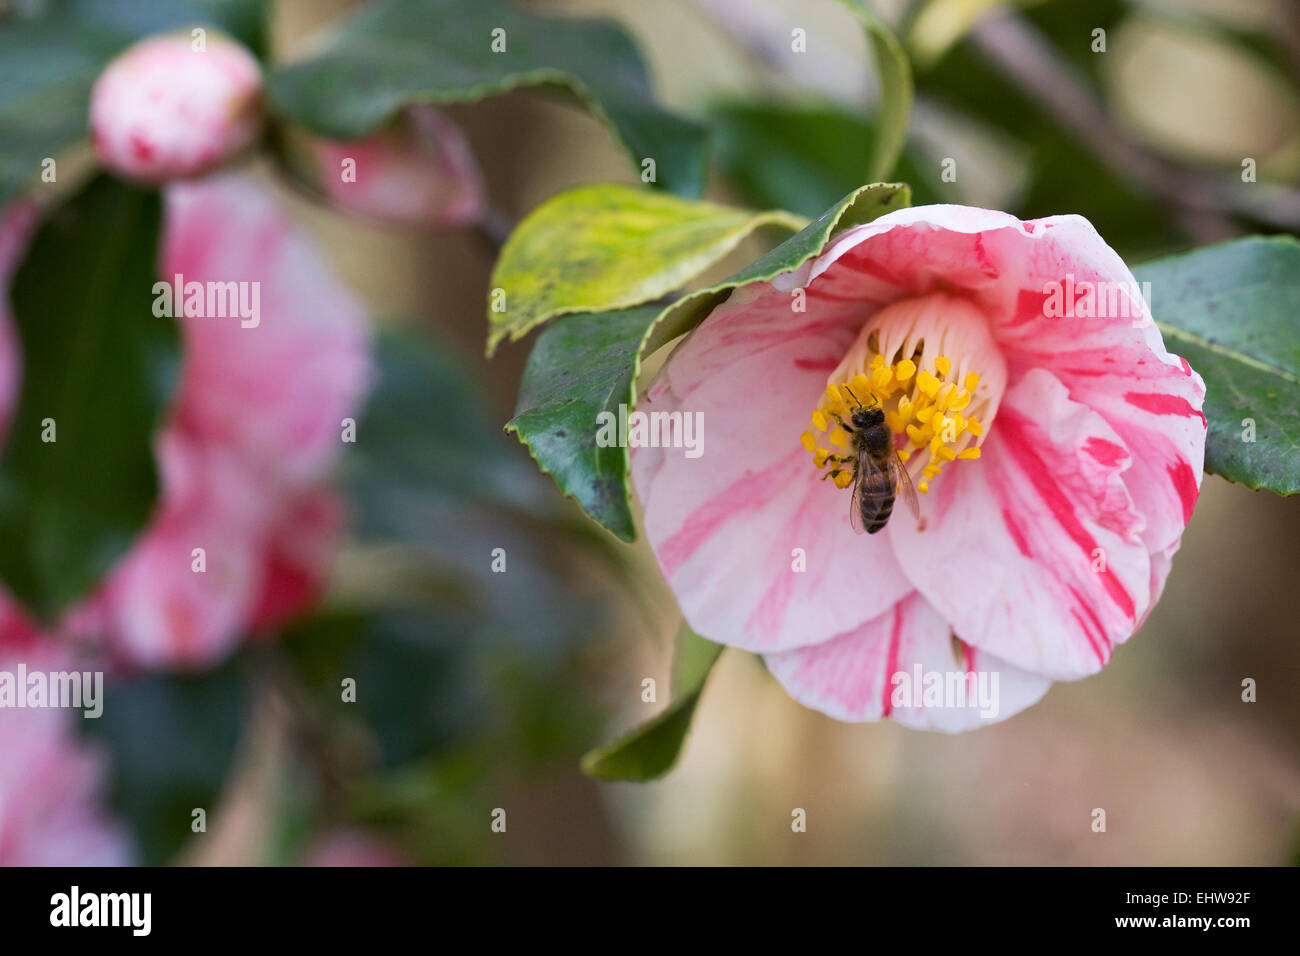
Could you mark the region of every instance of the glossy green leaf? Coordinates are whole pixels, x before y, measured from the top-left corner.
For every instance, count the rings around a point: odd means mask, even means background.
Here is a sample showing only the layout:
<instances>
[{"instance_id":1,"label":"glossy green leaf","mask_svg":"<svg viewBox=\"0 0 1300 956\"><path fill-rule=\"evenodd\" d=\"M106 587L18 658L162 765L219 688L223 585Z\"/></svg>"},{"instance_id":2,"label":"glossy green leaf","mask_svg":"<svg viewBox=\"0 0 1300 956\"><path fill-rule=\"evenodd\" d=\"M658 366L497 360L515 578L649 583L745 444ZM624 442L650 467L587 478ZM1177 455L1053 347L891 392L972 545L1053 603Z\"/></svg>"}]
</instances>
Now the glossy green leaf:
<instances>
[{"instance_id":1,"label":"glossy green leaf","mask_svg":"<svg viewBox=\"0 0 1300 956\"><path fill-rule=\"evenodd\" d=\"M723 649L723 645L704 640L684 625L678 635L674 658L673 699L667 707L648 722L638 726L612 742L592 750L582 757L581 768L588 776L607 781L645 782L661 776L671 769L678 759L707 678Z\"/></svg>"},{"instance_id":2,"label":"glossy green leaf","mask_svg":"<svg viewBox=\"0 0 1300 956\"><path fill-rule=\"evenodd\" d=\"M1300 244L1294 237L1244 238L1143 264L1133 270L1139 282L1151 282L1152 308L1168 348L1186 359L1206 381L1205 415L1208 421L1205 470L1255 489L1266 488L1284 495L1300 493L1300 333L1295 310L1300 299ZM1254 422L1253 441L1248 440L1248 419Z\"/></svg>"},{"instance_id":3,"label":"glossy green leaf","mask_svg":"<svg viewBox=\"0 0 1300 956\"><path fill-rule=\"evenodd\" d=\"M841 0L859 19L866 30L881 88L875 119L877 134L866 181L879 181L891 176L904 148L913 100L913 86L910 66L902 46L891 30L873 13L864 0Z\"/></svg>"},{"instance_id":4,"label":"glossy green leaf","mask_svg":"<svg viewBox=\"0 0 1300 956\"><path fill-rule=\"evenodd\" d=\"M810 225L744 269L720 283L692 293L667 306L647 306L557 318L539 337L525 369L515 416L507 426L529 448L540 468L552 476L560 490L575 499L593 518L624 541L636 536L628 483L629 460L626 447L602 447L596 442L598 413L618 414L620 404L633 409L636 401L636 379L642 358L698 324L737 287L786 273L822 251L834 233L909 204L909 188L899 184L876 184L853 191Z\"/></svg>"},{"instance_id":5,"label":"glossy green leaf","mask_svg":"<svg viewBox=\"0 0 1300 956\"><path fill-rule=\"evenodd\" d=\"M123 554L150 517L158 490L152 441L171 401L179 362L179 336L173 319L153 316L152 307L161 212L159 197L101 176L42 224L13 280L10 299L23 362L22 385L0 461L0 575L9 591L40 617L49 618L89 591Z\"/></svg>"},{"instance_id":6,"label":"glossy green leaf","mask_svg":"<svg viewBox=\"0 0 1300 956\"><path fill-rule=\"evenodd\" d=\"M699 125L657 106L648 74L636 45L619 25L609 21L535 15L521 4L492 0L380 0L346 23L327 47L312 58L274 71L267 81L274 101L292 118L320 134L338 139L356 139L378 128L408 104L470 102L525 86L565 90L608 125L641 173L643 160L655 160L657 182L678 193L697 196L703 186L706 158L706 131ZM493 51L494 39L505 44L504 52Z\"/></svg>"},{"instance_id":7,"label":"glossy green leaf","mask_svg":"<svg viewBox=\"0 0 1300 956\"><path fill-rule=\"evenodd\" d=\"M559 322L539 338L529 359L518 399L518 413L506 428L524 440L542 471L550 474L559 486L575 497L589 514L623 540L634 540L636 531L631 512L627 482L628 460L625 448L597 445L594 424L602 411L618 412L618 404L630 402L637 371L642 337L663 310L661 306L644 306L625 310L574 316Z\"/></svg>"},{"instance_id":8,"label":"glossy green leaf","mask_svg":"<svg viewBox=\"0 0 1300 956\"><path fill-rule=\"evenodd\" d=\"M0 23L0 207L26 185L40 181L43 159L58 157L61 152L86 137L88 104L92 84L109 60L134 40L151 33L200 25L222 29L256 49L261 49L265 4L260 0L141 0L118 4L86 0L50 0L36 17Z\"/></svg>"},{"instance_id":9,"label":"glossy green leaf","mask_svg":"<svg viewBox=\"0 0 1300 956\"><path fill-rule=\"evenodd\" d=\"M758 227L771 224L796 231L808 224L805 218L778 210L755 212L617 185L594 185L571 190L543 203L516 228L503 248L490 279L494 297L504 293L505 311L489 310L488 354L504 339L518 340L540 324L557 315L618 309L655 300L677 289L721 259Z\"/></svg>"}]
</instances>

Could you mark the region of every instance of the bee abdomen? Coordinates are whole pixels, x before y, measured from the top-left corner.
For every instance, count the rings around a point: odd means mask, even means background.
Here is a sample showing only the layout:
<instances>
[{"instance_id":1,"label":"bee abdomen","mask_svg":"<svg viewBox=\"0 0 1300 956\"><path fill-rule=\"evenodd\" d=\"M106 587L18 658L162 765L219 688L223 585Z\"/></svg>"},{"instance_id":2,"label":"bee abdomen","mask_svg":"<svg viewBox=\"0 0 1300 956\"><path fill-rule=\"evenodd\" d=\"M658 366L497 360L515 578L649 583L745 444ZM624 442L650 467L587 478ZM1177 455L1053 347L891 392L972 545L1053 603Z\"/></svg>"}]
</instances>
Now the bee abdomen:
<instances>
[{"instance_id":1,"label":"bee abdomen","mask_svg":"<svg viewBox=\"0 0 1300 956\"><path fill-rule=\"evenodd\" d=\"M869 534L875 533L885 527L892 513L893 501L892 495L889 500L882 502L879 510L871 517L863 516L864 527Z\"/></svg>"}]
</instances>

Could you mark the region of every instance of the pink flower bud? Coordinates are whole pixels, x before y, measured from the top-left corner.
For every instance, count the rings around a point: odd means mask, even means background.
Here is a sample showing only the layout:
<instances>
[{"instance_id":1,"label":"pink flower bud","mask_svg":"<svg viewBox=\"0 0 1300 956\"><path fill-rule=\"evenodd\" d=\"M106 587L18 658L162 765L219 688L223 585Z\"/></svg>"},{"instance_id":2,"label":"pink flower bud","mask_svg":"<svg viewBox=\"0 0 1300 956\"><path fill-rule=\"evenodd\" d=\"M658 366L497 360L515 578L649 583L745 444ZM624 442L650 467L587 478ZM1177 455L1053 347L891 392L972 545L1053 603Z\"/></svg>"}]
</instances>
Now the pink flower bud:
<instances>
[{"instance_id":1,"label":"pink flower bud","mask_svg":"<svg viewBox=\"0 0 1300 956\"><path fill-rule=\"evenodd\" d=\"M91 95L90 114L91 139L97 156L104 165L122 177L153 182L199 175L242 151L254 140L260 125L261 72L258 62L245 48L231 41L215 37L200 45L183 34L144 39L111 62L96 82Z\"/></svg>"},{"instance_id":2,"label":"pink flower bud","mask_svg":"<svg viewBox=\"0 0 1300 956\"><path fill-rule=\"evenodd\" d=\"M442 227L463 225L476 219L483 210L483 191L479 172L472 153L460 129L439 110L424 105L407 110L397 128L357 141L321 141L315 148L318 180L329 197L346 211L396 223Z\"/></svg>"}]
</instances>

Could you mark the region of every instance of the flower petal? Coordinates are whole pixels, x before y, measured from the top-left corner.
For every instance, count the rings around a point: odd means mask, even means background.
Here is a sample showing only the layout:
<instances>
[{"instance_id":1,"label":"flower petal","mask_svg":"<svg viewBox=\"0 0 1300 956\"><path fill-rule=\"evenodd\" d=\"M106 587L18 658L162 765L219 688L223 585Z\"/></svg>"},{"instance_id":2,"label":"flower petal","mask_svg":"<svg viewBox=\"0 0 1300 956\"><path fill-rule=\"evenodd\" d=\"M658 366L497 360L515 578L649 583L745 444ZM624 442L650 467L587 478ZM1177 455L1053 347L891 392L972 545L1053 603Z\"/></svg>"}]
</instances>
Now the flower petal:
<instances>
[{"instance_id":1,"label":"flower petal","mask_svg":"<svg viewBox=\"0 0 1300 956\"><path fill-rule=\"evenodd\" d=\"M911 580L965 640L1020 667L1058 679L1077 678L1101 669L1115 645L1128 639L1151 603L1151 567L1148 551L1141 538L1142 522L1121 479L1132 458L1112 428L1096 413L1069 398L1064 386L1045 369L1034 369L1012 386L1004 397L997 426L983 446L983 458L945 473L924 513L924 528L901 521L892 536L900 561Z\"/></svg>"},{"instance_id":2,"label":"flower petal","mask_svg":"<svg viewBox=\"0 0 1300 956\"><path fill-rule=\"evenodd\" d=\"M53 708L6 708L0 714L0 826L0 866L109 866L130 864L133 853L124 826L107 814L102 800L105 763L103 752L77 739L68 710ZM30 673L69 669L73 664L60 652L30 649L18 650L8 644L0 657L0 668L13 674L20 660Z\"/></svg>"},{"instance_id":3,"label":"flower petal","mask_svg":"<svg viewBox=\"0 0 1300 956\"><path fill-rule=\"evenodd\" d=\"M259 298L257 324L246 328L241 317L187 316L180 320L184 331L185 366L176 415L182 426L207 439L228 443L271 480L297 487L319 478L340 449L341 420L357 410L369 371L364 311L350 291L340 284L314 246L264 190L238 177L220 176L168 188L163 279L182 274L185 282L255 283Z\"/></svg>"},{"instance_id":4,"label":"flower petal","mask_svg":"<svg viewBox=\"0 0 1300 956\"><path fill-rule=\"evenodd\" d=\"M699 634L718 642L766 652L817 643L860 624L910 591L883 536L855 536L848 522L849 495L820 480L799 440L822 389L862 321L861 303L835 304L807 313L792 312L790 293L762 284L737 291L682 343L638 411L702 413L703 455L691 460L678 448L632 448L633 475L645 512L645 533L689 623Z\"/></svg>"},{"instance_id":5,"label":"flower petal","mask_svg":"<svg viewBox=\"0 0 1300 956\"><path fill-rule=\"evenodd\" d=\"M318 179L326 193L341 209L395 223L451 228L473 221L481 215L485 201L480 173L465 136L443 111L423 104L407 109L400 120L408 127L404 130L385 131L357 141L320 141L315 148ZM345 180L342 174L351 159L354 175Z\"/></svg>"},{"instance_id":6,"label":"flower petal","mask_svg":"<svg viewBox=\"0 0 1300 956\"><path fill-rule=\"evenodd\" d=\"M163 499L157 514L122 561L114 568L100 592L70 614L64 630L89 637L108 636L112 649L135 663L150 666L204 666L223 657L243 635L256 601L265 534L278 499L266 484L255 479L227 451L190 442L171 431L159 442L163 473ZM194 550L203 550L201 572Z\"/></svg>"},{"instance_id":7,"label":"flower petal","mask_svg":"<svg viewBox=\"0 0 1300 956\"><path fill-rule=\"evenodd\" d=\"M914 728L957 732L1005 719L1042 698L1052 681L1011 666L992 655L953 640L949 625L919 593L913 593L885 612L857 628L820 645L765 656L770 671L796 700L841 721L868 721L889 717ZM939 680L951 694L926 697L926 685Z\"/></svg>"},{"instance_id":8,"label":"flower petal","mask_svg":"<svg viewBox=\"0 0 1300 956\"><path fill-rule=\"evenodd\" d=\"M1078 216L1057 216L1025 224L1034 230L1031 240L1006 231L989 237L987 247L993 260L1022 263L1013 277L1018 299L1009 313L996 313L996 334L1015 376L1032 367L1048 367L1067 388L1071 397L1101 414L1130 449L1141 449L1124 481L1146 521L1144 538L1151 550L1163 549L1179 540L1196 500L1203 472L1206 421L1202 413L1205 384L1186 361L1168 352L1132 272L1086 220ZM1060 315L1062 303L1068 307L1068 314ZM1020 247L1030 241L1030 254Z\"/></svg>"}]
</instances>

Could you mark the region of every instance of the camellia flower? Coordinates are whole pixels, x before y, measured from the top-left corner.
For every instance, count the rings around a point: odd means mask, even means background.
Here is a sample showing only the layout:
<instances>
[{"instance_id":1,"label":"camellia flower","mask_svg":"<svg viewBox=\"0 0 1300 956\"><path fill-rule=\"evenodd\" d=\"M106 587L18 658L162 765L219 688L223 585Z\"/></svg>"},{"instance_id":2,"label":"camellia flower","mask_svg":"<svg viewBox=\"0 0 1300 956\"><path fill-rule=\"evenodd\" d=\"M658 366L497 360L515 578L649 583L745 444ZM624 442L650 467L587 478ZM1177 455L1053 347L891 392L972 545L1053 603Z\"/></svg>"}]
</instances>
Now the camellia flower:
<instances>
[{"instance_id":1,"label":"camellia flower","mask_svg":"<svg viewBox=\"0 0 1300 956\"><path fill-rule=\"evenodd\" d=\"M316 171L321 186L333 202L346 211L398 224L451 227L473 222L482 214L484 203L483 187L477 165L463 133L442 111L430 106L415 106L404 111L393 128L357 141L319 141L315 146Z\"/></svg>"},{"instance_id":2,"label":"camellia flower","mask_svg":"<svg viewBox=\"0 0 1300 956\"><path fill-rule=\"evenodd\" d=\"M189 35L176 34L148 38L127 49L107 66L92 88L89 116L92 146L101 163L122 177L153 182L198 175L228 160L252 144L261 126L261 71L257 60L240 44L216 35L197 45Z\"/></svg>"},{"instance_id":3,"label":"camellia flower","mask_svg":"<svg viewBox=\"0 0 1300 956\"><path fill-rule=\"evenodd\" d=\"M844 232L820 255L791 273L737 290L678 347L645 398L652 411L701 411L708 433L707 455L695 461L670 448L633 448L633 475L644 509L646 535L691 627L705 638L757 652L794 698L843 721L892 718L914 726L957 731L1009 716L1040 699L1052 681L1076 679L1097 672L1140 625L1158 598L1198 495L1204 456L1203 380L1183 360L1168 353L1130 271L1087 221L1075 215L1027 221L979 208L938 205L901 210ZM919 518L900 505L879 533L856 535L849 520L857 462L853 414L868 409L879 411L919 502ZM990 678L991 700L975 702L977 679Z\"/></svg>"},{"instance_id":4,"label":"camellia flower","mask_svg":"<svg viewBox=\"0 0 1300 956\"><path fill-rule=\"evenodd\" d=\"M112 866L132 863L133 851L125 830L103 807L104 760L98 751L75 739L70 720L81 719L81 712L54 708L6 707L0 710L0 823L0 866ZM15 674L21 661L29 672L67 669L66 655L39 641L17 612L0 597L0 671Z\"/></svg>"},{"instance_id":5,"label":"camellia flower","mask_svg":"<svg viewBox=\"0 0 1300 956\"><path fill-rule=\"evenodd\" d=\"M161 478L161 497L147 526L99 589L58 622L58 633L88 640L104 639L113 654L135 664L198 666L220 659L243 636L270 630L303 608L321 589L342 523L342 506L325 480L342 447L344 420L357 415L369 372L367 324L361 304L336 279L308 239L262 188L235 176L220 176L199 182L175 184L166 189L160 270L168 280L181 275L183 283L257 283L260 303L258 324L246 328L240 318L187 314L176 317L182 332L183 366L176 402L155 443ZM8 315L0 314L0 381L0 409L12 409L17 365ZM0 237L0 252L15 248L12 232L31 226L31 216L10 214L3 222L14 225L8 241ZM0 280L7 280L13 264L0 260ZM194 550L203 549L203 573L196 571Z\"/></svg>"}]
</instances>

